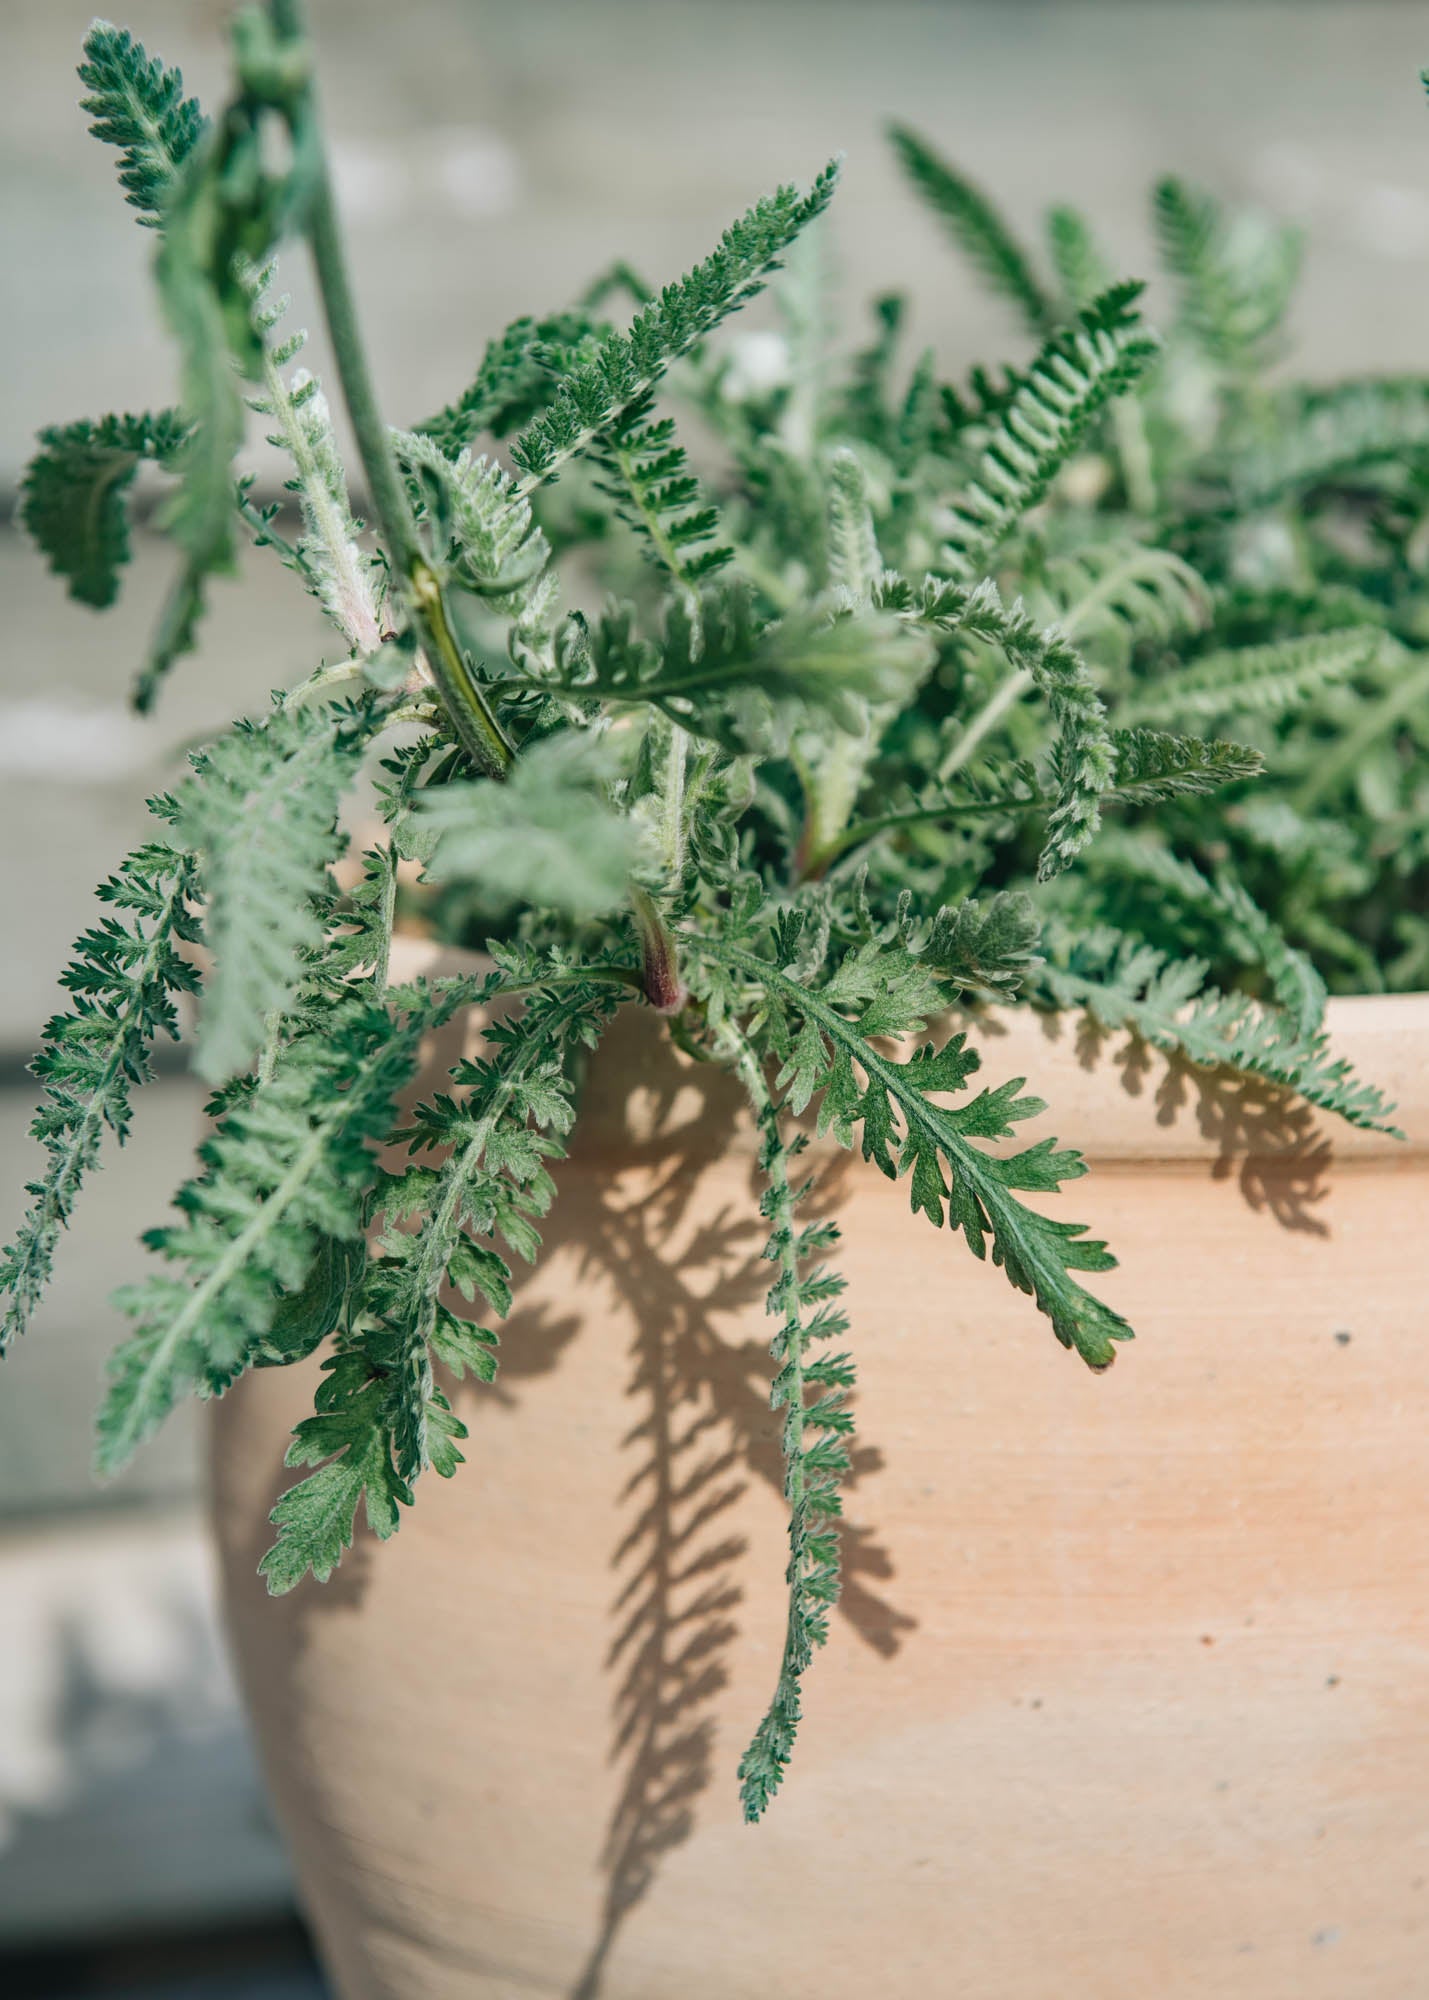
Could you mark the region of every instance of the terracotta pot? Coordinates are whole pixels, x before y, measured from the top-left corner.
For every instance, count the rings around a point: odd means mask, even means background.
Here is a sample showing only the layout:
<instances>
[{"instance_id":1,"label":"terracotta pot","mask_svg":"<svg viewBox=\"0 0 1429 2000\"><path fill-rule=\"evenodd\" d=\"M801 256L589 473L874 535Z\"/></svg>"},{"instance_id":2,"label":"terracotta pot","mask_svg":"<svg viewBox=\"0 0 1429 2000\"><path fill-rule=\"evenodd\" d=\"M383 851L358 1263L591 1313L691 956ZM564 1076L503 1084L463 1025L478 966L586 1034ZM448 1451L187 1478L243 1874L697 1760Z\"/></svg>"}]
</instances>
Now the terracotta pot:
<instances>
[{"instance_id":1,"label":"terracotta pot","mask_svg":"<svg viewBox=\"0 0 1429 2000\"><path fill-rule=\"evenodd\" d=\"M772 1687L783 1624L783 1527L749 1128L724 1077L673 1055L650 1017L630 1009L595 1061L540 1268L520 1290L497 1387L458 1394L470 1461L449 1484L430 1477L390 1546L361 1539L334 1582L270 1602L255 1575L289 1426L310 1405L311 1370L261 1372L216 1408L213 1508L234 1646L305 1903L343 2000L482 2000L531 1995L637 2000L1228 2000L1410 2000L1424 1991L1429 1901L1429 1541L1425 1526L1429 1345L1424 1242L1429 1218L1429 997L1334 1002L1335 1044L1400 1100L1407 1145L1363 1135L1235 1081L1204 1078L1015 1014L981 1029L989 1074L1030 1073L1094 1168L1059 1204L1112 1240L1123 1266L1101 1283L1141 1335L1100 1378L1060 1349L1028 1301L907 1208L907 1190L856 1164L833 1169L862 1384L844 1599L811 1675L794 1772L762 1827L739 1822L734 1765Z\"/></svg>"}]
</instances>

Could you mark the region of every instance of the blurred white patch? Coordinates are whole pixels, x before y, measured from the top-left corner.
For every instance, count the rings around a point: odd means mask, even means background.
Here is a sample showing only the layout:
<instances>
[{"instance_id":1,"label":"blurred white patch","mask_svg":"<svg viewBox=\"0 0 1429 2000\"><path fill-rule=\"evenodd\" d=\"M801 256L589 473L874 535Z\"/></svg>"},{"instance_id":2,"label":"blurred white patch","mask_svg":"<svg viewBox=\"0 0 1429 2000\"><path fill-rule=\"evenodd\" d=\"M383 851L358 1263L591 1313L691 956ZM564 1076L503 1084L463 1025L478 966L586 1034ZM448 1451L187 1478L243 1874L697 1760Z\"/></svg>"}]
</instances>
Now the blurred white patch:
<instances>
[{"instance_id":1,"label":"blurred white patch","mask_svg":"<svg viewBox=\"0 0 1429 2000\"><path fill-rule=\"evenodd\" d=\"M473 125L445 125L399 139L351 139L337 143L333 150L333 169L341 207L357 226L400 224L421 215L444 215L461 220L510 214L517 204L521 188L520 163L512 147L497 134Z\"/></svg>"},{"instance_id":2,"label":"blurred white patch","mask_svg":"<svg viewBox=\"0 0 1429 2000\"><path fill-rule=\"evenodd\" d=\"M389 223L407 213L411 195L406 165L397 147L370 140L337 140L332 145L332 170L339 204L346 219L360 224Z\"/></svg>"},{"instance_id":3,"label":"blurred white patch","mask_svg":"<svg viewBox=\"0 0 1429 2000\"><path fill-rule=\"evenodd\" d=\"M780 332L772 330L748 330L735 335L730 344L730 361L722 379L722 391L725 397L736 402L751 397L765 395L789 382L791 375L791 359L787 341Z\"/></svg>"},{"instance_id":4,"label":"blurred white patch","mask_svg":"<svg viewBox=\"0 0 1429 2000\"><path fill-rule=\"evenodd\" d=\"M1380 182L1367 188L1356 203L1352 219L1358 236L1373 250L1384 257L1397 261L1417 261L1429 251L1429 193L1415 187Z\"/></svg>"},{"instance_id":5,"label":"blurred white patch","mask_svg":"<svg viewBox=\"0 0 1429 2000\"><path fill-rule=\"evenodd\" d=\"M122 706L85 707L40 697L0 702L0 777L78 784L124 776L144 768L154 757L154 744L149 728Z\"/></svg>"},{"instance_id":6,"label":"blurred white patch","mask_svg":"<svg viewBox=\"0 0 1429 2000\"><path fill-rule=\"evenodd\" d=\"M519 163L512 149L496 135L467 126L438 129L427 142L435 155L435 185L454 215L468 217L495 216L510 213L515 207L520 187Z\"/></svg>"}]
</instances>

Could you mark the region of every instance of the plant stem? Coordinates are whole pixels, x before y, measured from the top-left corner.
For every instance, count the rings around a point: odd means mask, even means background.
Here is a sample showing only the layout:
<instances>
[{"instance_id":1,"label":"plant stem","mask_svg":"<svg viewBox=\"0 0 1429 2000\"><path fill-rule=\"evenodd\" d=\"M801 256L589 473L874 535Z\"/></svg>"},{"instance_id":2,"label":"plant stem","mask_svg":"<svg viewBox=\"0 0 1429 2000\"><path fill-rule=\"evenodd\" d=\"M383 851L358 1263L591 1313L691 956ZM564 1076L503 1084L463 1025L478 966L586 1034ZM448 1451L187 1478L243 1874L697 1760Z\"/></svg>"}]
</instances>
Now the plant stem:
<instances>
[{"instance_id":1,"label":"plant stem","mask_svg":"<svg viewBox=\"0 0 1429 2000\"><path fill-rule=\"evenodd\" d=\"M486 774L501 777L512 761L514 750L469 668L451 629L439 580L422 555L414 519L376 399L351 286L313 81L308 79L299 116L292 118L294 143L310 158L312 178L304 220L340 383L387 554L421 640L434 681L462 745ZM279 34L292 39L306 33L302 0L271 0L272 17Z\"/></svg>"},{"instance_id":2,"label":"plant stem","mask_svg":"<svg viewBox=\"0 0 1429 2000\"><path fill-rule=\"evenodd\" d=\"M641 885L631 881L629 895L642 954L642 989L648 1002L661 1014L675 1016L682 1011L689 997L688 990L680 974L676 942L653 899Z\"/></svg>"},{"instance_id":3,"label":"plant stem","mask_svg":"<svg viewBox=\"0 0 1429 2000\"><path fill-rule=\"evenodd\" d=\"M1033 685L1033 676L1027 669L1018 669L1005 679L974 717L952 748L938 771L939 780L944 782L964 767L981 741Z\"/></svg>"}]
</instances>

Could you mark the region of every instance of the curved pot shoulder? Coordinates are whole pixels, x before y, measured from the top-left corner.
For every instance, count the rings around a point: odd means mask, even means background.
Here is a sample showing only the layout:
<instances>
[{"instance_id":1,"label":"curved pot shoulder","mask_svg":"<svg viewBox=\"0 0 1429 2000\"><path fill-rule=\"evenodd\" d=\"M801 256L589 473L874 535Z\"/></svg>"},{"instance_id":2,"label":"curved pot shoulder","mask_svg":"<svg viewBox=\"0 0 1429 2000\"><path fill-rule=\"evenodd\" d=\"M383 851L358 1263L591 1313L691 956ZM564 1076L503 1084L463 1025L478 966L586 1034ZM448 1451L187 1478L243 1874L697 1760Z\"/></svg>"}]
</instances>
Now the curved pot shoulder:
<instances>
[{"instance_id":1,"label":"curved pot shoulder","mask_svg":"<svg viewBox=\"0 0 1429 2000\"><path fill-rule=\"evenodd\" d=\"M394 1541L378 1550L363 1534L333 1583L269 1601L255 1576L289 1427L311 1403L310 1369L250 1376L215 1408L213 1510L235 1652L304 1895L343 2000L669 2000L862 1999L1197 2000L1211 1992L1290 2000L1418 1990L1424 1939L1405 1915L1429 1774L1429 1553L1422 1530L1422 1414L1429 1396L1421 1230L1429 1181L1429 999L1334 1002L1330 1034L1355 1065L1401 1098L1409 1145L1350 1135L1283 1099L1014 1012L974 1024L991 1076L1026 1072L1055 1107L1046 1127L1088 1151L1093 1171L1057 1207L1111 1240L1123 1264L1098 1282L1139 1332L1111 1372L1095 1377L1057 1347L1029 1301L908 1209L906 1188L846 1160L829 1175L860 1376L842 1602L807 1682L805 1719L789 1783L758 1830L739 1823L734 1765L771 1689L783 1633L784 1511L750 1135L723 1076L672 1054L653 1019L632 1007L593 1060L540 1264L520 1288L495 1386L458 1391L468 1461L449 1482L428 1478ZM396 974L452 968L450 956L406 945Z\"/></svg>"}]
</instances>

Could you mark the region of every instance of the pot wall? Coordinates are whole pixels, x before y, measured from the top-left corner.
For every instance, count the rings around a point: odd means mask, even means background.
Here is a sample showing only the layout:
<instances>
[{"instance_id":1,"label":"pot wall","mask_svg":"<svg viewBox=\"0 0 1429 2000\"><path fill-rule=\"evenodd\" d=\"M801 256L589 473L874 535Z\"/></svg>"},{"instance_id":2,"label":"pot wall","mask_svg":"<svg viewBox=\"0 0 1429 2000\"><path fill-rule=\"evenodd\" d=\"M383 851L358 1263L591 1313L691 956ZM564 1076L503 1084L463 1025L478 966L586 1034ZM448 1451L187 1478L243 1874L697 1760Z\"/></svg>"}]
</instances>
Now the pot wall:
<instances>
[{"instance_id":1,"label":"pot wall","mask_svg":"<svg viewBox=\"0 0 1429 2000\"><path fill-rule=\"evenodd\" d=\"M311 1368L253 1374L214 1410L214 1517L235 1651L305 1901L344 2000L676 2000L1148 2000L1409 2000L1423 1992L1429 1917L1429 1552L1423 1465L1429 1382L1424 1239L1429 1189L1429 998L1334 1002L1332 1036L1363 1072L1399 1094L1411 1143L1398 1149L1235 1084L1134 1067L1016 1014L979 1030L991 1078L1028 1070L1057 1112L1034 1127L1084 1146L1094 1170L1057 1204L1111 1239L1123 1266L1100 1283L1141 1336L1100 1378L1060 1349L1031 1303L908 1210L906 1187L846 1161L832 1166L861 1382L844 1599L810 1675L794 1772L761 1828L740 1824L734 1766L772 1688L783 1627L783 1520L750 1135L722 1076L675 1057L650 1016L629 1010L597 1057L539 1269L520 1290L495 1389L457 1391L470 1461L450 1483L428 1478L392 1544L360 1540L333 1582L271 1602L256 1576L288 1429L311 1405Z\"/></svg>"}]
</instances>

